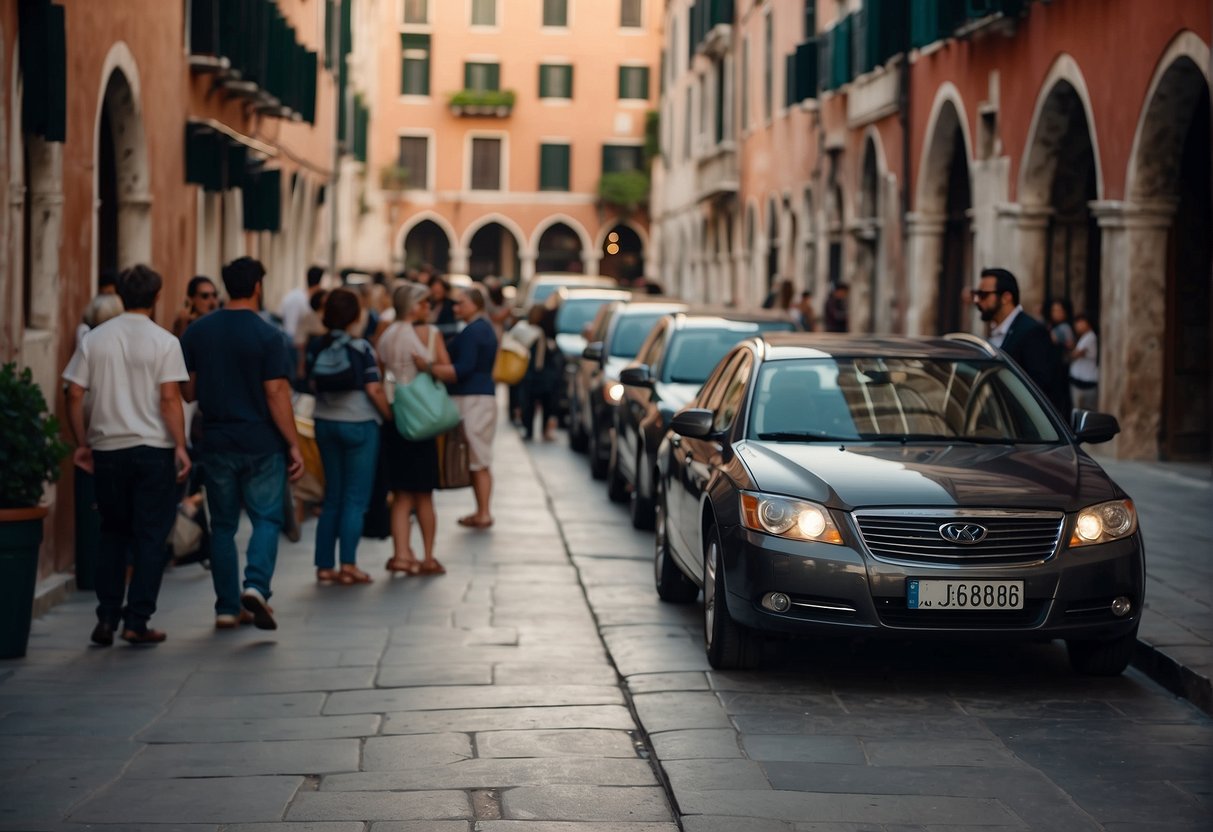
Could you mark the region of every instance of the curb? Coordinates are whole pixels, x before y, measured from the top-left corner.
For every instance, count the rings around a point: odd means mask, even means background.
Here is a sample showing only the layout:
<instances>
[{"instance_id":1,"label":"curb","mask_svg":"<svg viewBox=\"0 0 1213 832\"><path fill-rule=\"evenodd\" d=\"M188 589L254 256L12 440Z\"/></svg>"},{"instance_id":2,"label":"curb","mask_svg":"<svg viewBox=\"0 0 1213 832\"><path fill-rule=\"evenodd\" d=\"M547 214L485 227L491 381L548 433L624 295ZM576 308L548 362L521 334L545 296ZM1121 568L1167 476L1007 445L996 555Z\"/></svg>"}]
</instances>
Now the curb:
<instances>
[{"instance_id":1,"label":"curb","mask_svg":"<svg viewBox=\"0 0 1213 832\"><path fill-rule=\"evenodd\" d=\"M1139 638L1131 666L1136 668L1169 691L1187 700L1204 712L1213 716L1213 683L1210 679L1200 675L1169 656L1161 649Z\"/></svg>"},{"instance_id":2,"label":"curb","mask_svg":"<svg viewBox=\"0 0 1213 832\"><path fill-rule=\"evenodd\" d=\"M55 573L38 582L35 588L31 617L35 619L40 617L59 604L67 601L76 590L75 574L70 573Z\"/></svg>"}]
</instances>

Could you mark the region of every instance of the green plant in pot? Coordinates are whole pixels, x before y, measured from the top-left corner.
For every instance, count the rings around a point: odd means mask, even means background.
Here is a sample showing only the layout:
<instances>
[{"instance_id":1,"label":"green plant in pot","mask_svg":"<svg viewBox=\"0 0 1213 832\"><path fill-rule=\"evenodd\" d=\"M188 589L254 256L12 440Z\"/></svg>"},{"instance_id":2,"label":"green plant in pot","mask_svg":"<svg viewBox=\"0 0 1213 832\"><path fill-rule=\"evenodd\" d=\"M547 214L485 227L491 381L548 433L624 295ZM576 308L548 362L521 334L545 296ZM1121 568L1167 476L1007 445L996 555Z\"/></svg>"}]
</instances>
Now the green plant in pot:
<instances>
[{"instance_id":1,"label":"green plant in pot","mask_svg":"<svg viewBox=\"0 0 1213 832\"><path fill-rule=\"evenodd\" d=\"M28 368L19 371L13 362L0 367L0 459L0 658L13 658L26 655L40 546L47 509L40 505L46 482L58 479L61 463L70 449L61 439L58 420L49 413L45 399Z\"/></svg>"}]
</instances>

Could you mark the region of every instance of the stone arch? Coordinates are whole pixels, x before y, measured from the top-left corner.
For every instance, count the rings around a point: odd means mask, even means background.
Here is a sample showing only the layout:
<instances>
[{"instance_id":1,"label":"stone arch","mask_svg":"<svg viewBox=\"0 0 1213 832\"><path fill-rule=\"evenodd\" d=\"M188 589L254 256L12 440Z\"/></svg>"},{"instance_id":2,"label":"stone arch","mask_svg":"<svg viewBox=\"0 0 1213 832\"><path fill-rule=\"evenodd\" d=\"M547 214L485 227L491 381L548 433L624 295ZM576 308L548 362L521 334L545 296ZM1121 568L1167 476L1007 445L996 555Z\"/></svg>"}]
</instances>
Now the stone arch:
<instances>
[{"instance_id":1,"label":"stone arch","mask_svg":"<svg viewBox=\"0 0 1213 832\"><path fill-rule=\"evenodd\" d=\"M1182 32L1171 42L1157 64L1139 116L1127 170L1124 204L1102 205L1110 278L1103 290L1104 324L1100 339L1103 366L1125 368L1126 372L1101 374L1100 406L1119 414L1124 429L1116 443L1120 455L1208 462L1213 454L1213 384L1209 383L1213 367L1208 348L1213 321L1213 282L1213 244L1207 231L1213 224L1213 196L1210 192L1210 47L1192 32Z\"/></svg>"},{"instance_id":2,"label":"stone arch","mask_svg":"<svg viewBox=\"0 0 1213 832\"><path fill-rule=\"evenodd\" d=\"M851 229L855 244L855 262L850 295L850 326L853 331L876 332L886 328L882 313L884 271L882 267L883 241L883 197L882 190L884 162L879 133L870 127L865 133L860 157L855 195L855 217Z\"/></svg>"},{"instance_id":3,"label":"stone arch","mask_svg":"<svg viewBox=\"0 0 1213 832\"><path fill-rule=\"evenodd\" d=\"M648 249L648 242L636 225L621 219L612 225L604 225L598 234L597 252L600 257L599 273L625 283L629 283L643 277L646 272L646 261Z\"/></svg>"},{"instance_id":4,"label":"stone arch","mask_svg":"<svg viewBox=\"0 0 1213 832\"><path fill-rule=\"evenodd\" d=\"M1038 314L1053 299L1065 299L1079 309L1086 309L1098 327L1102 263L1100 229L1091 206L1103 198L1103 182L1095 124L1086 85L1078 66L1070 56L1062 55L1054 62L1038 97L1020 170L1018 197L1023 212L1017 248L1020 259L1018 272L1023 306L1032 314Z\"/></svg>"},{"instance_id":5,"label":"stone arch","mask_svg":"<svg viewBox=\"0 0 1213 832\"><path fill-rule=\"evenodd\" d=\"M936 93L919 162L914 211L907 219L910 281L907 329L911 334L937 334L965 328L967 308L964 302L964 293L970 282L973 242L971 228L972 194L972 148L963 101L954 85L946 82Z\"/></svg>"},{"instance_id":6,"label":"stone arch","mask_svg":"<svg viewBox=\"0 0 1213 832\"><path fill-rule=\"evenodd\" d=\"M765 243L765 267L763 271L764 281L763 289L764 294L771 291L780 277L780 246L781 242L780 233L783 225L780 215L780 209L781 203L778 194L773 193L768 196L766 203L766 214L764 227Z\"/></svg>"},{"instance_id":7,"label":"stone arch","mask_svg":"<svg viewBox=\"0 0 1213 832\"><path fill-rule=\"evenodd\" d=\"M405 251L405 245L409 235L416 227L424 222L433 222L446 236L449 244L448 259L448 264L453 257L453 249L459 236L454 227L447 218L436 212L429 210L423 210L407 218L397 230L392 250L394 254Z\"/></svg>"},{"instance_id":8,"label":"stone arch","mask_svg":"<svg viewBox=\"0 0 1213 832\"><path fill-rule=\"evenodd\" d=\"M613 222L601 224L595 236L595 249L601 249L609 232L617 226L625 226L635 232L639 238L645 250L649 250L651 242L647 229L642 225L629 218L617 217Z\"/></svg>"},{"instance_id":9,"label":"stone arch","mask_svg":"<svg viewBox=\"0 0 1213 832\"><path fill-rule=\"evenodd\" d=\"M521 259L523 250L526 245L526 235L515 221L504 215L493 212L478 218L465 229L460 245L466 256L466 272L476 278L482 278L492 274L507 282L516 282L521 279ZM494 239L489 235L493 234L492 226L498 226L501 230Z\"/></svg>"},{"instance_id":10,"label":"stone arch","mask_svg":"<svg viewBox=\"0 0 1213 832\"><path fill-rule=\"evenodd\" d=\"M552 227L558 224L563 224L569 227L581 240L582 262L583 268L587 274L596 274L598 263L592 238L581 223L569 215L561 213L557 213L549 216L537 224L531 236L524 255L529 255L533 260L538 258L539 243L543 235Z\"/></svg>"}]
</instances>

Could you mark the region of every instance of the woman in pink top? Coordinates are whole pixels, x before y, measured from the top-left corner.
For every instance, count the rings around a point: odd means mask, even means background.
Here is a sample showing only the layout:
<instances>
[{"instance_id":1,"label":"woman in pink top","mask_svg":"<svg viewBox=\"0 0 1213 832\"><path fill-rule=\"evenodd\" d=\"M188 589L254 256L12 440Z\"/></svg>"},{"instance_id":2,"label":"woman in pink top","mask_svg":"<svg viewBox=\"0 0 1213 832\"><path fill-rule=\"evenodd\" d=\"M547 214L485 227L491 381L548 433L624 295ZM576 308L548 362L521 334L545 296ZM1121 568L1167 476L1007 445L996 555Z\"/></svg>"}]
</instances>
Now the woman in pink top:
<instances>
[{"instance_id":1,"label":"woman in pink top","mask_svg":"<svg viewBox=\"0 0 1213 832\"><path fill-rule=\"evenodd\" d=\"M437 522L431 492L437 487L439 470L436 439L408 440L397 431L392 419L384 422L381 445L388 486L392 492L391 525L395 553L385 566L390 572L409 575L444 574L445 570L432 554ZM449 358L443 339L435 326L427 323L431 311L429 288L419 284L407 284L396 289L392 297L397 319L379 337L378 351L385 370L391 372L397 385L404 385L415 379L419 371L413 356L425 356L431 364L446 364ZM424 547L424 561L418 561L410 546L411 515L416 512Z\"/></svg>"}]
</instances>

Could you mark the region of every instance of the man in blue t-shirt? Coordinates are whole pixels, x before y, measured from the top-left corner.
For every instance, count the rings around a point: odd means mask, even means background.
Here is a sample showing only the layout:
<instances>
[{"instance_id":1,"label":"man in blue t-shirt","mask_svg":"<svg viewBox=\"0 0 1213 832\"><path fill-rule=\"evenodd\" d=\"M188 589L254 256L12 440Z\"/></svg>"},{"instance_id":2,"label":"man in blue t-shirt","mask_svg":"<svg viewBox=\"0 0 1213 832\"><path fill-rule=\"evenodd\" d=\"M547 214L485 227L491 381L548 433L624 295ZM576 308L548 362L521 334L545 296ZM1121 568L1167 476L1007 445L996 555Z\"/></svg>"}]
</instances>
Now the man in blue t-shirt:
<instances>
[{"instance_id":1,"label":"man in blue t-shirt","mask_svg":"<svg viewBox=\"0 0 1213 832\"><path fill-rule=\"evenodd\" d=\"M187 400L198 400L205 436L202 457L212 529L212 577L216 595L216 629L229 629L250 621L260 629L277 629L268 601L283 518L283 499L286 477L295 482L304 472L295 426L289 382L291 368L282 347L282 334L260 317L265 269L259 261L243 256L224 267L222 275L230 300L227 306L193 323L181 338L189 380L184 386ZM241 593L235 537L242 503L249 516L253 530L247 547L245 575Z\"/></svg>"}]
</instances>

